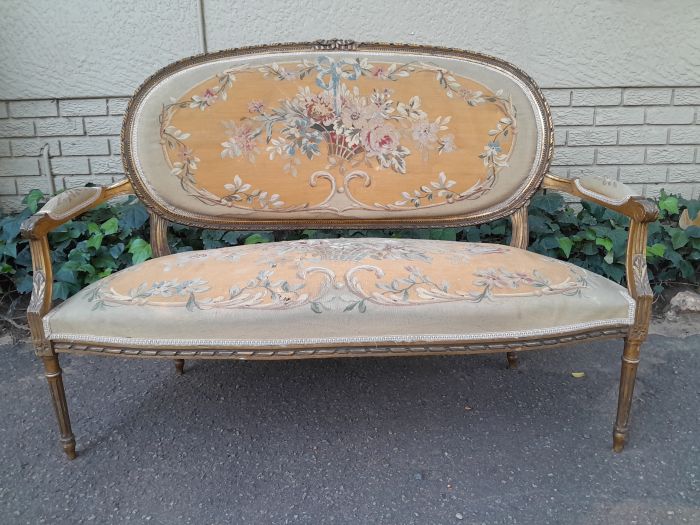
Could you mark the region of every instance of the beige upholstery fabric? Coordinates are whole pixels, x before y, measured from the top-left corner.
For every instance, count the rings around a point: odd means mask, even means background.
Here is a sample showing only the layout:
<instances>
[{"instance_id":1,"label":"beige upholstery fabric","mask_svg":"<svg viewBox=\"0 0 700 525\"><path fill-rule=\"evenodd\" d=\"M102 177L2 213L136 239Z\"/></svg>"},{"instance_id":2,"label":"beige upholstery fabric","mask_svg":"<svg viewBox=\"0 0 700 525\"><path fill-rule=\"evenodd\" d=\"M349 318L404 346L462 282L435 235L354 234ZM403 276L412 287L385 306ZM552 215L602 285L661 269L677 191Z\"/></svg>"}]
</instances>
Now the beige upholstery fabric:
<instances>
[{"instance_id":1,"label":"beige upholstery fabric","mask_svg":"<svg viewBox=\"0 0 700 525\"><path fill-rule=\"evenodd\" d=\"M40 214L46 214L50 217L56 220L62 220L72 215L79 210L89 205L94 202L101 196L103 189L100 187L79 187L69 189L52 197L39 211Z\"/></svg>"},{"instance_id":2,"label":"beige upholstery fabric","mask_svg":"<svg viewBox=\"0 0 700 525\"><path fill-rule=\"evenodd\" d=\"M464 58L395 51L355 51L342 52L304 51L211 58L173 68L142 88L133 98L131 126L123 136L131 150L127 158L130 175L164 209L199 221L205 217L257 220L312 219L359 219L452 217L501 210L521 194L542 171L548 132L542 101L523 75L478 57Z\"/></svg>"},{"instance_id":3,"label":"beige upholstery fabric","mask_svg":"<svg viewBox=\"0 0 700 525\"><path fill-rule=\"evenodd\" d=\"M429 342L507 338L564 333L585 328L631 324L634 303L623 287L573 265L519 249L500 245L407 239L331 239L282 242L176 254L151 260L94 283L49 313L43 321L50 341L80 341L140 347L158 346L253 347L300 344L325 345L352 343Z\"/></svg>"},{"instance_id":4,"label":"beige upholstery fabric","mask_svg":"<svg viewBox=\"0 0 700 525\"><path fill-rule=\"evenodd\" d=\"M632 196L639 195L633 189L623 183L607 177L597 176L583 177L585 178L576 179L575 183L580 191L586 195L590 196L611 204L619 205L624 203Z\"/></svg>"}]
</instances>

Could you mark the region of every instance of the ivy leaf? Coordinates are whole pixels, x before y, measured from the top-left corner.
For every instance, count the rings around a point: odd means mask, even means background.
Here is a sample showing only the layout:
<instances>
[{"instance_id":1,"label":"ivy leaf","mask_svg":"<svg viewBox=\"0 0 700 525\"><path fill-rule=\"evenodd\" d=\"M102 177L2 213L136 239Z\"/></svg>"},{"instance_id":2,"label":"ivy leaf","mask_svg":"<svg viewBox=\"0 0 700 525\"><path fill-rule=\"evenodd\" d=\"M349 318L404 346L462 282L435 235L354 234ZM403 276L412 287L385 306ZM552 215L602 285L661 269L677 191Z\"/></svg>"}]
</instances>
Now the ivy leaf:
<instances>
[{"instance_id":1,"label":"ivy leaf","mask_svg":"<svg viewBox=\"0 0 700 525\"><path fill-rule=\"evenodd\" d=\"M102 243L103 237L102 233L94 233L87 241L87 247L90 247L95 249L95 250L99 249Z\"/></svg>"},{"instance_id":2,"label":"ivy leaf","mask_svg":"<svg viewBox=\"0 0 700 525\"><path fill-rule=\"evenodd\" d=\"M688 243L689 239L685 231L681 230L673 232L672 239L672 245L674 249L678 249L684 246Z\"/></svg>"},{"instance_id":3,"label":"ivy leaf","mask_svg":"<svg viewBox=\"0 0 700 525\"><path fill-rule=\"evenodd\" d=\"M116 217L112 217L100 225L100 228L105 235L110 235L115 233L118 231L119 223L118 219Z\"/></svg>"},{"instance_id":4,"label":"ivy leaf","mask_svg":"<svg viewBox=\"0 0 700 525\"><path fill-rule=\"evenodd\" d=\"M31 277L27 274L23 272L25 274L19 277L15 276L15 285L18 293L30 293L33 288L33 281ZM21 272L17 272L18 274Z\"/></svg>"},{"instance_id":5,"label":"ivy leaf","mask_svg":"<svg viewBox=\"0 0 700 525\"><path fill-rule=\"evenodd\" d=\"M690 280L697 279L697 273L693 265L686 260L682 260L679 265L681 272L682 276L686 279Z\"/></svg>"},{"instance_id":6,"label":"ivy leaf","mask_svg":"<svg viewBox=\"0 0 700 525\"><path fill-rule=\"evenodd\" d=\"M617 283L621 283L623 278L625 275L625 269L623 265L614 264L604 265L602 273Z\"/></svg>"},{"instance_id":7,"label":"ivy leaf","mask_svg":"<svg viewBox=\"0 0 700 525\"><path fill-rule=\"evenodd\" d=\"M16 258L17 256L17 242L9 242L2 246L2 253L12 258Z\"/></svg>"},{"instance_id":8,"label":"ivy leaf","mask_svg":"<svg viewBox=\"0 0 700 525\"><path fill-rule=\"evenodd\" d=\"M613 248L612 251L617 255L623 255L626 251L626 246L628 238L627 232L623 229L612 229L607 233L607 237L611 239L613 244Z\"/></svg>"},{"instance_id":9,"label":"ivy leaf","mask_svg":"<svg viewBox=\"0 0 700 525\"><path fill-rule=\"evenodd\" d=\"M230 231L228 232L227 232L223 235L222 240L230 245L235 245L238 243L240 232Z\"/></svg>"},{"instance_id":10,"label":"ivy leaf","mask_svg":"<svg viewBox=\"0 0 700 525\"><path fill-rule=\"evenodd\" d=\"M647 250L648 254L659 257L663 257L665 253L666 249L666 245L659 243L655 243L655 244L651 246L647 246Z\"/></svg>"},{"instance_id":11,"label":"ivy leaf","mask_svg":"<svg viewBox=\"0 0 700 525\"><path fill-rule=\"evenodd\" d=\"M456 241L457 235L457 230L452 228L443 228L439 229L429 230L429 238L435 240Z\"/></svg>"},{"instance_id":12,"label":"ivy leaf","mask_svg":"<svg viewBox=\"0 0 700 525\"><path fill-rule=\"evenodd\" d=\"M131 230L139 228L144 225L148 217L148 213L143 205L137 202L135 203L126 205L122 210L119 217L119 222L123 227Z\"/></svg>"},{"instance_id":13,"label":"ivy leaf","mask_svg":"<svg viewBox=\"0 0 700 525\"><path fill-rule=\"evenodd\" d=\"M152 257L152 252L151 245L147 242L141 238L134 238L129 244L128 251L132 256L132 264L137 264L146 261Z\"/></svg>"},{"instance_id":14,"label":"ivy leaf","mask_svg":"<svg viewBox=\"0 0 700 525\"><path fill-rule=\"evenodd\" d=\"M678 202L678 198L674 196L667 196L661 198L659 202L659 208L666 211L670 214L678 214L679 212Z\"/></svg>"},{"instance_id":15,"label":"ivy leaf","mask_svg":"<svg viewBox=\"0 0 700 525\"><path fill-rule=\"evenodd\" d=\"M573 242L567 237L560 237L557 239L559 246L568 260L569 256L570 258L571 251L573 247Z\"/></svg>"},{"instance_id":16,"label":"ivy leaf","mask_svg":"<svg viewBox=\"0 0 700 525\"><path fill-rule=\"evenodd\" d=\"M52 293L52 298L55 300L64 300L68 298L71 293L71 289L69 283L59 281L53 284Z\"/></svg>"},{"instance_id":17,"label":"ivy leaf","mask_svg":"<svg viewBox=\"0 0 700 525\"><path fill-rule=\"evenodd\" d=\"M23 200L27 207L32 213L36 213L39 207L39 203L44 200L45 196L43 192L37 189L32 189Z\"/></svg>"},{"instance_id":18,"label":"ivy leaf","mask_svg":"<svg viewBox=\"0 0 700 525\"><path fill-rule=\"evenodd\" d=\"M696 200L688 201L686 208L687 208L688 214L690 219L693 220L700 214L700 199Z\"/></svg>"},{"instance_id":19,"label":"ivy leaf","mask_svg":"<svg viewBox=\"0 0 700 525\"><path fill-rule=\"evenodd\" d=\"M259 233L254 233L246 238L244 242L245 245L251 244L264 243L268 242L273 239L270 239L271 235L265 236Z\"/></svg>"},{"instance_id":20,"label":"ivy leaf","mask_svg":"<svg viewBox=\"0 0 700 525\"><path fill-rule=\"evenodd\" d=\"M481 239L479 229L474 227L472 227L467 229L467 232L466 237L469 242L479 242Z\"/></svg>"},{"instance_id":21,"label":"ivy leaf","mask_svg":"<svg viewBox=\"0 0 700 525\"><path fill-rule=\"evenodd\" d=\"M561 194L557 192L548 192L545 194L539 194L534 197L532 203L533 206L542 210L547 213L553 214L561 208L563 208L564 200Z\"/></svg>"},{"instance_id":22,"label":"ivy leaf","mask_svg":"<svg viewBox=\"0 0 700 525\"><path fill-rule=\"evenodd\" d=\"M613 246L613 241L607 238L597 237L595 241L596 245L601 246L603 246L608 252L612 250Z\"/></svg>"},{"instance_id":23,"label":"ivy leaf","mask_svg":"<svg viewBox=\"0 0 700 525\"><path fill-rule=\"evenodd\" d=\"M541 238L540 243L541 246L546 249L552 249L556 248L560 246L558 239L553 235L549 235Z\"/></svg>"}]
</instances>

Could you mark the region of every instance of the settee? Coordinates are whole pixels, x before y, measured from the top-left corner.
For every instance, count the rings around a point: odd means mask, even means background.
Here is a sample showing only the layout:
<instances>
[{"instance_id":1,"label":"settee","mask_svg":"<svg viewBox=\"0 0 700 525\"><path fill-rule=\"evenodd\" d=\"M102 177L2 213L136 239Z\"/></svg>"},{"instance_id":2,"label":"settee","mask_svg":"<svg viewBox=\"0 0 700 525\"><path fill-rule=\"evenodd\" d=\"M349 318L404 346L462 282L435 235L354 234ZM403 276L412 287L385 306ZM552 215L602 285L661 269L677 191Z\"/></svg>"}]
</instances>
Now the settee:
<instances>
[{"instance_id":1,"label":"settee","mask_svg":"<svg viewBox=\"0 0 700 525\"><path fill-rule=\"evenodd\" d=\"M618 410L613 433L613 450L621 451L625 443L640 346L647 333L652 298L645 260L647 223L657 218L656 206L617 181L600 178L568 179L548 173L553 150L553 126L546 100L531 78L512 65L492 57L454 49L332 40L236 49L187 58L159 70L136 91L125 114L121 150L127 178L111 186L74 188L55 196L22 226L33 257L33 290L28 316L36 352L43 361L65 453L72 459L76 454L59 361L61 353L173 360L180 373L186 360L207 359L256 360L506 353L511 368L522 351L609 338L624 339ZM148 209L154 258L103 278L52 308L52 271L47 233L96 205L134 192ZM630 217L625 287L571 264L528 251L528 202L539 189L563 192L604 206ZM170 223L229 230L426 228L474 225L505 217L512 221L510 245L395 238L338 238L277 242L180 253L170 253L166 230Z\"/></svg>"}]
</instances>

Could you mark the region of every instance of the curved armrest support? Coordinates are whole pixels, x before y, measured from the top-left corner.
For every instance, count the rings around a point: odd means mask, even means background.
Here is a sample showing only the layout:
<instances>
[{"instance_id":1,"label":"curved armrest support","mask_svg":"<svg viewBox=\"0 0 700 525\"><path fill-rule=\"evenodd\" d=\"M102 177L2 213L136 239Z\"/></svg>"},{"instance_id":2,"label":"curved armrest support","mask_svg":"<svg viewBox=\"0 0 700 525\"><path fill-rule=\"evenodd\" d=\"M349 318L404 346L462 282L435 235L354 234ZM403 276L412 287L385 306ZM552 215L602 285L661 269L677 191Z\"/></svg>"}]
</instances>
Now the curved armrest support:
<instances>
[{"instance_id":1,"label":"curved armrest support","mask_svg":"<svg viewBox=\"0 0 700 525\"><path fill-rule=\"evenodd\" d=\"M620 182L601 177L593 177L569 179L546 174L543 183L543 188L565 192L618 212L630 218L626 258L626 277L628 290L636 302L635 317L634 323L630 328L629 336L630 340L641 342L646 336L650 319L653 295L647 274L646 251L648 232L648 223L656 220L658 216L658 208L654 202L641 196L636 196L630 188Z\"/></svg>"},{"instance_id":2,"label":"curved armrest support","mask_svg":"<svg viewBox=\"0 0 700 525\"><path fill-rule=\"evenodd\" d=\"M543 188L560 191L600 205L620 213L636 221L646 223L655 221L658 216L658 208L654 202L641 196L636 195L633 189L618 181L598 176L571 179L560 177L550 174L546 174L543 183Z\"/></svg>"},{"instance_id":3,"label":"curved armrest support","mask_svg":"<svg viewBox=\"0 0 700 525\"><path fill-rule=\"evenodd\" d=\"M132 194L133 190L129 181L125 179L110 186L104 187L82 187L69 189L51 198L40 210L23 222L21 229L22 236L29 239L38 238L81 214L111 198L121 195Z\"/></svg>"},{"instance_id":4,"label":"curved armrest support","mask_svg":"<svg viewBox=\"0 0 700 525\"><path fill-rule=\"evenodd\" d=\"M50 231L107 200L113 197L133 193L130 182L125 179L108 187L86 187L70 189L53 197L36 213L23 222L20 229L23 237L29 239L33 270L33 289L27 312L28 321L37 355L52 355L53 351L45 336L42 319L51 307L53 276L49 244L47 235Z\"/></svg>"}]
</instances>

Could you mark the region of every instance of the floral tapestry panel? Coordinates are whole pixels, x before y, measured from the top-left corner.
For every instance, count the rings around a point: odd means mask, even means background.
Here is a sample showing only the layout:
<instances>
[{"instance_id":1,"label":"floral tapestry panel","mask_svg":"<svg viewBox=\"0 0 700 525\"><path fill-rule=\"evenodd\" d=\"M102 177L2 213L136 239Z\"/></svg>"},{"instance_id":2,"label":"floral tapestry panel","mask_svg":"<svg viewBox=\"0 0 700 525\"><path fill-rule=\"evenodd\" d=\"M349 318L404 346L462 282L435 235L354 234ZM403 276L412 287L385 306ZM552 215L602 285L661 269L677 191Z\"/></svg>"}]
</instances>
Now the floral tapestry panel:
<instances>
[{"instance_id":1,"label":"floral tapestry panel","mask_svg":"<svg viewBox=\"0 0 700 525\"><path fill-rule=\"evenodd\" d=\"M227 309L278 309L307 308L316 313L328 311L365 313L368 308L407 307L452 302L502 301L514 298L537 297L543 300L552 295L579 295L588 288L586 272L573 266L529 252L506 246L472 243L437 243L433 241L377 239L331 239L286 242L225 248L200 252L189 252L156 259L109 277L93 291L90 300L96 308L121 305L178 307L190 310Z\"/></svg>"},{"instance_id":2,"label":"floral tapestry panel","mask_svg":"<svg viewBox=\"0 0 700 525\"><path fill-rule=\"evenodd\" d=\"M508 93L486 87L428 62L384 63L360 59L336 59L320 56L314 60L258 65L242 64L226 70L194 87L181 98L164 105L159 118L162 147L173 177L188 195L212 207L279 213L301 210L324 211L341 215L349 210L390 211L449 205L461 201L478 199L496 185L500 171L507 166L517 137L517 114Z\"/></svg>"}]
</instances>

